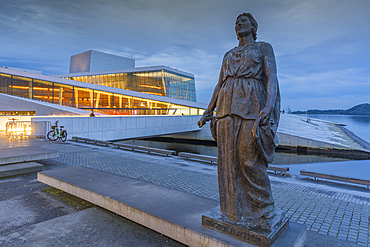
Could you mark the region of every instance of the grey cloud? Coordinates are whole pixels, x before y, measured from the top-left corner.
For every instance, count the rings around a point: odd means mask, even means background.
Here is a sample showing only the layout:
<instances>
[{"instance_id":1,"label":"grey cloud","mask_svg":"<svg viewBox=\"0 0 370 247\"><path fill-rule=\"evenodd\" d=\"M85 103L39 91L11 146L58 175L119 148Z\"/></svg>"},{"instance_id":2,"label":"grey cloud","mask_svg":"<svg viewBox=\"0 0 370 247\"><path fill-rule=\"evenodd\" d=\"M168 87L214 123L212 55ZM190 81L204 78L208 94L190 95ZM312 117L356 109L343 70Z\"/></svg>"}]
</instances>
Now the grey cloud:
<instances>
[{"instance_id":1,"label":"grey cloud","mask_svg":"<svg viewBox=\"0 0 370 247\"><path fill-rule=\"evenodd\" d=\"M46 74L64 73L68 71L69 56L88 50L94 49L120 55L129 56L133 55L138 66L162 64L193 73L196 77L198 101L208 103L218 76L222 57L226 51L237 45L234 29L235 17L242 12L251 12L259 22L258 39L270 42L274 47L278 63L278 69L283 98L283 107L289 105L296 109L307 109L313 103L327 102L325 95L340 106L352 101L355 106L360 94L366 95L364 88L368 89L364 83L369 81L368 66L370 30L368 13L370 9L370 2L365 0L346 1L334 0L319 1L293 0L276 1L272 0L233 0L229 1L197 0L180 1L166 0L66 0L60 1L38 0L1 0L0 5L0 36L0 63L4 66L23 67L42 71ZM336 88L331 92L326 92L328 88ZM343 97L333 97L334 93ZM349 91L347 83L352 85Z\"/></svg>"}]
</instances>

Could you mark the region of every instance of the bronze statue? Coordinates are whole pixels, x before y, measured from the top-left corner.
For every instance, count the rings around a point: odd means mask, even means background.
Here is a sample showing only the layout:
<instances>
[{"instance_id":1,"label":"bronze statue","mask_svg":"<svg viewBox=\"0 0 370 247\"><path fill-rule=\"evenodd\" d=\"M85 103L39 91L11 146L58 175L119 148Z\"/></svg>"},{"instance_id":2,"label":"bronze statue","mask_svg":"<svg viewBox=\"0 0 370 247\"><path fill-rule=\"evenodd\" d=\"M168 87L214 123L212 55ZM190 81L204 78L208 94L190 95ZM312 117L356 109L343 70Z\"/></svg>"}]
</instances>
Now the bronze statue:
<instances>
[{"instance_id":1,"label":"bronze statue","mask_svg":"<svg viewBox=\"0 0 370 247\"><path fill-rule=\"evenodd\" d=\"M211 125L213 135L217 142L218 150L218 176L220 199L220 211L232 221L243 222L254 222L258 224L274 217L276 213L269 180L266 169L269 163L273 160L278 142L276 134L280 115L280 97L275 59L273 49L269 43L256 41L257 23L251 14L243 13L237 17L235 25L236 34L240 44L226 53L223 59L219 80L207 109L198 123L199 127L203 126L206 122L212 120ZM216 108L216 118L213 117L213 112Z\"/></svg>"}]
</instances>

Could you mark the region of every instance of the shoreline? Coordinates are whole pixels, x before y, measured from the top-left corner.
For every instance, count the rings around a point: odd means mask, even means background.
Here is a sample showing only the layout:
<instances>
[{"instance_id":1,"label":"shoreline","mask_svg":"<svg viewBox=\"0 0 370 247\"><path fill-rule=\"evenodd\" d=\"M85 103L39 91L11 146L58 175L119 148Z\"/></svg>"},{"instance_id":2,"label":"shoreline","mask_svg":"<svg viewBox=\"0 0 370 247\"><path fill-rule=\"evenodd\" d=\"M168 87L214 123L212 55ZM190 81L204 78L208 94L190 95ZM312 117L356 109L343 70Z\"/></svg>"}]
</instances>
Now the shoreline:
<instances>
[{"instance_id":1,"label":"shoreline","mask_svg":"<svg viewBox=\"0 0 370 247\"><path fill-rule=\"evenodd\" d=\"M351 131L346 128L345 127L338 124L337 123L337 127L338 127L345 132L346 136L347 135L360 145L364 148L370 151L370 143L361 138L355 134Z\"/></svg>"}]
</instances>

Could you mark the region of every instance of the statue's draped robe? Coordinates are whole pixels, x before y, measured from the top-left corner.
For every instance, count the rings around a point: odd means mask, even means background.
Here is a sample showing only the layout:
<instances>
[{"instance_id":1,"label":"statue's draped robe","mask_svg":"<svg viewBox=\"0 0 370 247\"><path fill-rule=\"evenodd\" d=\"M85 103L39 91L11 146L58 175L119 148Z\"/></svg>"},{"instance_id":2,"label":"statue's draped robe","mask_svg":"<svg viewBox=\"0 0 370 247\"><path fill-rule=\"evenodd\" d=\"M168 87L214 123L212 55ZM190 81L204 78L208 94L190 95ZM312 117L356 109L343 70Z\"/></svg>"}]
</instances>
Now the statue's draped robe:
<instances>
[{"instance_id":1,"label":"statue's draped robe","mask_svg":"<svg viewBox=\"0 0 370 247\"><path fill-rule=\"evenodd\" d=\"M235 48L226 53L223 60L220 76L222 83L216 102L216 121L215 125L218 148L218 169L221 212L225 214L234 221L240 221L254 219L270 214L274 211L274 203L269 179L266 170L268 164L273 158L277 143L276 131L279 119L280 109L280 97L277 84L277 93L275 105L269 124L254 129L258 132L253 137L252 130L260 112L266 104L266 79L263 55L261 51L262 42L256 42L251 45Z\"/></svg>"}]
</instances>

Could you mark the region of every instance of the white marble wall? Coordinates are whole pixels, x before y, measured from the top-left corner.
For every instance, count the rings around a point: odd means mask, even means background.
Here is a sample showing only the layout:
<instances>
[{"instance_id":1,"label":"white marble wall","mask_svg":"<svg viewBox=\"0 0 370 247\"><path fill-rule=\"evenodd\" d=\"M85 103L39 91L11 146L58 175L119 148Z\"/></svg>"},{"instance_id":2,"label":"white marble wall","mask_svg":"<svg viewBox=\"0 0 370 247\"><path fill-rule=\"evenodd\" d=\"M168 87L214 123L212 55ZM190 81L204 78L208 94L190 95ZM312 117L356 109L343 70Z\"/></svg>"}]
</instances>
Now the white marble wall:
<instances>
[{"instance_id":1,"label":"white marble wall","mask_svg":"<svg viewBox=\"0 0 370 247\"><path fill-rule=\"evenodd\" d=\"M333 144L329 143L312 139L297 136L285 133L282 133L278 131L277 134L279 141L279 145L284 146L289 146L294 147L299 146L312 148L329 149L352 149L348 146ZM214 140L212 136L210 131L209 124L206 124L199 132L195 132L180 134L172 135L168 135L169 137L189 139L206 140ZM296 132L299 133L299 131Z\"/></svg>"},{"instance_id":2,"label":"white marble wall","mask_svg":"<svg viewBox=\"0 0 370 247\"><path fill-rule=\"evenodd\" d=\"M33 117L30 121L51 121L52 125L57 120L59 121L59 125L62 125L67 131L69 140L74 136L100 140L114 140L138 137L142 137L168 134L199 130L197 123L199 116L115 116L93 117Z\"/></svg>"},{"instance_id":3,"label":"white marble wall","mask_svg":"<svg viewBox=\"0 0 370 247\"><path fill-rule=\"evenodd\" d=\"M277 132L277 135L279 139L279 145L284 146L299 146L312 148L329 149L351 149L349 147L328 143L324 142L306 138L292 135L284 133Z\"/></svg>"},{"instance_id":4,"label":"white marble wall","mask_svg":"<svg viewBox=\"0 0 370 247\"><path fill-rule=\"evenodd\" d=\"M205 140L214 140L209 129L209 124L200 129L196 124L200 117L195 115L193 116L113 116L91 117L77 117L73 116L63 117L33 117L30 121L50 121L53 125L56 120L59 120L59 124L64 126L67 131L69 140L74 136L100 140L115 140L139 137L147 137L157 135L166 135L177 138ZM279 132L278 131L279 145L284 146L298 146L325 149L351 149L348 147L324 142Z\"/></svg>"},{"instance_id":5,"label":"white marble wall","mask_svg":"<svg viewBox=\"0 0 370 247\"><path fill-rule=\"evenodd\" d=\"M206 125L199 129L201 131L187 133L171 135L166 135L166 137L179 138L185 139L204 140L209 140L214 141L214 139L212 135L210 130L209 123L206 124ZM201 116L196 116L195 121L195 122L199 121L200 117Z\"/></svg>"}]
</instances>

